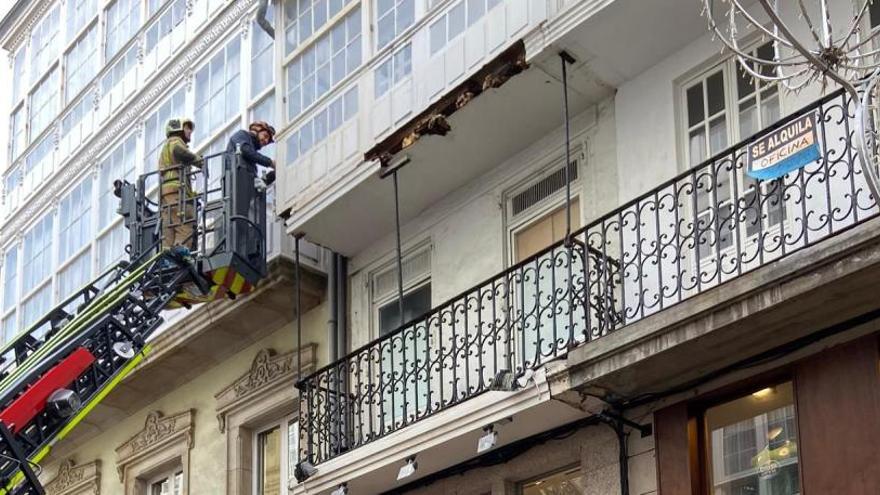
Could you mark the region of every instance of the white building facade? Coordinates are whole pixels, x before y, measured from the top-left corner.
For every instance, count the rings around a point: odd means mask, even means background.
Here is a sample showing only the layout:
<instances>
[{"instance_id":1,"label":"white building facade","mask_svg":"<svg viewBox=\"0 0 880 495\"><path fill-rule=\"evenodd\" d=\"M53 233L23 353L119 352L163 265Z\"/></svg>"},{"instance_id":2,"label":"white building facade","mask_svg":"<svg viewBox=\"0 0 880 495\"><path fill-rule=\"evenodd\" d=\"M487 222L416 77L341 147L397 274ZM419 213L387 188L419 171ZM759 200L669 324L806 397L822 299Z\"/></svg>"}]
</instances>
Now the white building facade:
<instances>
[{"instance_id":1,"label":"white building facade","mask_svg":"<svg viewBox=\"0 0 880 495\"><path fill-rule=\"evenodd\" d=\"M122 255L126 236L108 185L152 169L166 118L186 114L196 118L195 149L207 154L222 150L230 133L256 117L277 127L274 252L288 254L294 234L335 253L328 298L341 308L309 319L318 347L317 371L299 383L299 400L236 458L234 478L248 483L184 483L189 493L319 494L446 493L507 495L549 493L727 494L874 493L880 486L870 462L880 457L880 430L869 418L880 409L877 304L870 295L877 256L872 229L877 211L854 157L851 102L836 87L815 85L796 95L749 79L708 33L698 2L685 0L289 0L265 2L274 40L258 25L256 0L27 2L5 36L15 74L8 169L4 171L2 323L6 339ZM815 116L821 158L777 181L757 181L744 174L747 145L802 115ZM845 404L860 428L837 428L829 441L823 420ZM857 1L830 1L837 18L849 19ZM880 24L880 7L872 5L862 27L863 36ZM749 49L766 54L767 42L754 32ZM477 453L478 440L493 437L490 447ZM563 118L563 93L567 86L569 120ZM849 455L840 445L856 445L863 455ZM319 261L321 250L309 247L306 256ZM398 476L408 462L415 472Z\"/></svg>"}]
</instances>

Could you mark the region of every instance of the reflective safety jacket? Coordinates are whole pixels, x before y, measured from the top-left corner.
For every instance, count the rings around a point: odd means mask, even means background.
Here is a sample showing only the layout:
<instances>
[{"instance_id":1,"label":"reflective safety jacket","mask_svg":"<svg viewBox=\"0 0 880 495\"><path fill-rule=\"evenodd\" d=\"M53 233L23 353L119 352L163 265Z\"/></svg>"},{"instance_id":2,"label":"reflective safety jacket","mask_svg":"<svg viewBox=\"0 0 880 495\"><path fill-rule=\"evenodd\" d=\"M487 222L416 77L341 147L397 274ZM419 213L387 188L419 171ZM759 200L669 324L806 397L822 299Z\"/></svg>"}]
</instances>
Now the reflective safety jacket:
<instances>
[{"instance_id":1,"label":"reflective safety jacket","mask_svg":"<svg viewBox=\"0 0 880 495\"><path fill-rule=\"evenodd\" d=\"M191 151L182 137L178 136L171 136L166 140L161 149L159 159L159 169L161 177L161 185L162 193L177 191L181 186L180 173L184 173L183 185L188 196L194 194L189 180L190 166L203 167L201 156Z\"/></svg>"}]
</instances>

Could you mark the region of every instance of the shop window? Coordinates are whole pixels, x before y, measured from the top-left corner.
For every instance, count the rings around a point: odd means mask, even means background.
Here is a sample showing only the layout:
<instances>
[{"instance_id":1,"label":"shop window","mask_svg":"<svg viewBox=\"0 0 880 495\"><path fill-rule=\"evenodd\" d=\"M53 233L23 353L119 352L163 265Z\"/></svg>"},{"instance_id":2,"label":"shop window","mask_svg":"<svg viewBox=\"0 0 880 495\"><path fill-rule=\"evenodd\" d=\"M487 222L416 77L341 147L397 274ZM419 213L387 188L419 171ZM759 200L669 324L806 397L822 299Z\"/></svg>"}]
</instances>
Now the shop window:
<instances>
[{"instance_id":1,"label":"shop window","mask_svg":"<svg viewBox=\"0 0 880 495\"><path fill-rule=\"evenodd\" d=\"M716 495L795 495L800 494L798 450L796 419L792 382L760 389L742 397L707 409L703 415L704 451L702 455L709 493Z\"/></svg>"},{"instance_id":2,"label":"shop window","mask_svg":"<svg viewBox=\"0 0 880 495\"><path fill-rule=\"evenodd\" d=\"M579 467L574 467L543 476L528 482L521 484L519 492L523 495L577 495L586 493L584 482L584 477Z\"/></svg>"}]
</instances>

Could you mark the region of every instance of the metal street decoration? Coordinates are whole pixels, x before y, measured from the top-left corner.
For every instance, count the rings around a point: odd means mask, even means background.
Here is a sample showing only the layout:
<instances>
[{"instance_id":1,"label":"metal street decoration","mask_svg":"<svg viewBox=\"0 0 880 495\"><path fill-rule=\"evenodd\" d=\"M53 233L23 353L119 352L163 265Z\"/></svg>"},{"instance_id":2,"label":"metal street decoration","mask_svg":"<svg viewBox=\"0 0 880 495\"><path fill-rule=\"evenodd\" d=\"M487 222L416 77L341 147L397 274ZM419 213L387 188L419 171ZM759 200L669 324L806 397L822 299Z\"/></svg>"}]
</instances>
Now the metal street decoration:
<instances>
[{"instance_id":1,"label":"metal street decoration","mask_svg":"<svg viewBox=\"0 0 880 495\"><path fill-rule=\"evenodd\" d=\"M880 199L880 181L877 170L878 160L877 128L880 109L877 104L876 83L880 73L880 46L875 46L879 31L871 31L868 25L870 6L874 0L858 0L849 20L833 19L828 0L758 0L754 2L743 0L703 0L703 14L707 18L709 30L737 59L742 70L753 78L769 83L777 83L789 91L798 92L813 84L837 84L848 92L855 107L857 132L855 138L860 163L872 195ZM748 50L743 39L756 33L773 44L772 56Z\"/></svg>"},{"instance_id":2,"label":"metal street decoration","mask_svg":"<svg viewBox=\"0 0 880 495\"><path fill-rule=\"evenodd\" d=\"M820 158L820 153L816 128L815 113L809 113L757 139L748 146L747 161L747 174L755 179L768 180L777 179Z\"/></svg>"}]
</instances>

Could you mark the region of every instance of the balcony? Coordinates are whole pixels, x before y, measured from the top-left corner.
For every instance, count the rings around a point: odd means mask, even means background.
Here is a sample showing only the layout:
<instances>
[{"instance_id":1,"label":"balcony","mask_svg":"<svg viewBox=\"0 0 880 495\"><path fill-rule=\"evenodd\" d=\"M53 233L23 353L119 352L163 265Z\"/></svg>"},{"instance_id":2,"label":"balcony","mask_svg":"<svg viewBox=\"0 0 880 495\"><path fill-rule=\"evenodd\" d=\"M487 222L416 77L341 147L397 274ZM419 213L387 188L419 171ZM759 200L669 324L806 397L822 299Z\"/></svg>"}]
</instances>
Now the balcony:
<instances>
[{"instance_id":1,"label":"balcony","mask_svg":"<svg viewBox=\"0 0 880 495\"><path fill-rule=\"evenodd\" d=\"M493 391L510 391L522 388L535 371L611 334L625 333L631 325L806 248L823 242L877 215L877 207L865 184L853 144L853 109L848 96L838 90L669 181L628 202L573 233L570 239L553 245L451 299L387 335L360 348L300 381L300 456L317 466ZM806 114L814 114L821 153L818 160L777 180L757 182L744 176L748 145Z\"/></svg>"}]
</instances>

